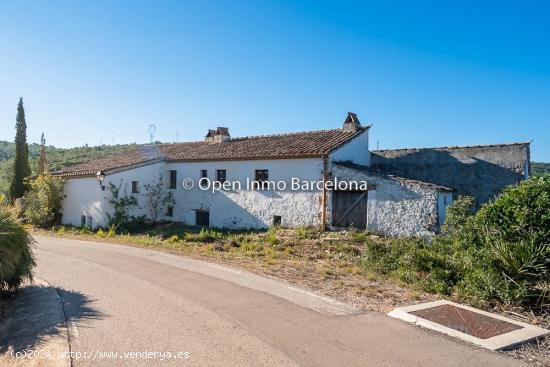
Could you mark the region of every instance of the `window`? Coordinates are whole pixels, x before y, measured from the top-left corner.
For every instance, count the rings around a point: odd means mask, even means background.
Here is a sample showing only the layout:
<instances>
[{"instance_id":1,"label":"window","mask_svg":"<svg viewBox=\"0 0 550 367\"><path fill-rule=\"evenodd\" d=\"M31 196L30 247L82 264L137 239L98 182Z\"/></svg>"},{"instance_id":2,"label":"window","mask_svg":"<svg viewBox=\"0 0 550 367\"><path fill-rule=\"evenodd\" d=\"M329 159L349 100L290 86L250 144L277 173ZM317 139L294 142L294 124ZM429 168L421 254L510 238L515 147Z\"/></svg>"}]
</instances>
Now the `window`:
<instances>
[{"instance_id":1,"label":"window","mask_svg":"<svg viewBox=\"0 0 550 367\"><path fill-rule=\"evenodd\" d=\"M86 225L86 215L81 215L81 227L85 227Z\"/></svg>"},{"instance_id":2,"label":"window","mask_svg":"<svg viewBox=\"0 0 550 367\"><path fill-rule=\"evenodd\" d=\"M132 193L139 193L138 182L139 181L132 181Z\"/></svg>"},{"instance_id":3,"label":"window","mask_svg":"<svg viewBox=\"0 0 550 367\"><path fill-rule=\"evenodd\" d=\"M170 170L169 172L170 176L169 187L171 189L176 189L177 187L177 171L175 170Z\"/></svg>"},{"instance_id":4,"label":"window","mask_svg":"<svg viewBox=\"0 0 550 367\"><path fill-rule=\"evenodd\" d=\"M209 211L203 210L196 210L196 225L199 226L204 226L208 227L209 225Z\"/></svg>"},{"instance_id":5,"label":"window","mask_svg":"<svg viewBox=\"0 0 550 367\"><path fill-rule=\"evenodd\" d=\"M172 206L169 206L167 207L166 216L171 217L173 217L174 209Z\"/></svg>"},{"instance_id":6,"label":"window","mask_svg":"<svg viewBox=\"0 0 550 367\"><path fill-rule=\"evenodd\" d=\"M273 215L273 226L280 226L282 221L282 217L279 215Z\"/></svg>"},{"instance_id":7,"label":"window","mask_svg":"<svg viewBox=\"0 0 550 367\"><path fill-rule=\"evenodd\" d=\"M226 180L226 172L225 168L224 170L219 169L221 170L216 170L216 180L221 183L225 182Z\"/></svg>"},{"instance_id":8,"label":"window","mask_svg":"<svg viewBox=\"0 0 550 367\"><path fill-rule=\"evenodd\" d=\"M255 170L255 181L258 189L263 189L267 188L268 182L268 170L262 169L260 170Z\"/></svg>"},{"instance_id":9,"label":"window","mask_svg":"<svg viewBox=\"0 0 550 367\"><path fill-rule=\"evenodd\" d=\"M204 169L202 170L201 171L201 178L207 178L208 176L207 171L208 170Z\"/></svg>"}]
</instances>

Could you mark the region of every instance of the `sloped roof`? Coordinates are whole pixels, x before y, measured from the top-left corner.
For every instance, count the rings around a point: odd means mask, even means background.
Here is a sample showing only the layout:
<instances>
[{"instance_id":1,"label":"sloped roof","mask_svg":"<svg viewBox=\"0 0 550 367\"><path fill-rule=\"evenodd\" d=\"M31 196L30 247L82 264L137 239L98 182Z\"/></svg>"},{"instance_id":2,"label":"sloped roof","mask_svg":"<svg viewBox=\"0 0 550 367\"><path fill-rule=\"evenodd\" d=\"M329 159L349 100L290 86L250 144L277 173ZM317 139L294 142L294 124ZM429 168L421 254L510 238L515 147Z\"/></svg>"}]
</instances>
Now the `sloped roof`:
<instances>
[{"instance_id":1,"label":"sloped roof","mask_svg":"<svg viewBox=\"0 0 550 367\"><path fill-rule=\"evenodd\" d=\"M89 176L94 175L100 170L105 171L128 168L161 160L172 161L218 161L274 159L312 158L324 156L369 128L363 127L357 131L351 132L340 129L314 131L284 134L233 138L226 141L217 143L209 142L191 142L168 144L138 146L134 149L115 155L68 167L52 174L60 176Z\"/></svg>"},{"instance_id":2,"label":"sloped roof","mask_svg":"<svg viewBox=\"0 0 550 367\"><path fill-rule=\"evenodd\" d=\"M393 175L374 168L355 164L348 162L334 162L334 164L357 170L366 174L400 182L400 183L417 185L434 190L439 191L453 192L455 189L445 186L429 182Z\"/></svg>"}]
</instances>

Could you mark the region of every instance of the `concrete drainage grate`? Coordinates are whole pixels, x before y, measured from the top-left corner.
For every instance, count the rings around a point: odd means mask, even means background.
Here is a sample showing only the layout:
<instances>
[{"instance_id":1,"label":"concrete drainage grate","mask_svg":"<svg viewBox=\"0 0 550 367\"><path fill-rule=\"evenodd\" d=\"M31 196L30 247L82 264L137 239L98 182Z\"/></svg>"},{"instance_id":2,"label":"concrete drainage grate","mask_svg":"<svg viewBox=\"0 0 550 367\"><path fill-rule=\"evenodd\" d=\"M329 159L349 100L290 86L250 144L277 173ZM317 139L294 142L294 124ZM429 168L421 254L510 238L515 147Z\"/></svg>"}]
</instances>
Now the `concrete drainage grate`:
<instances>
[{"instance_id":1,"label":"concrete drainage grate","mask_svg":"<svg viewBox=\"0 0 550 367\"><path fill-rule=\"evenodd\" d=\"M490 350L496 350L508 348L519 343L525 342L550 333L550 331L498 315L448 301L443 300L394 309L387 315L469 342Z\"/></svg>"}]
</instances>

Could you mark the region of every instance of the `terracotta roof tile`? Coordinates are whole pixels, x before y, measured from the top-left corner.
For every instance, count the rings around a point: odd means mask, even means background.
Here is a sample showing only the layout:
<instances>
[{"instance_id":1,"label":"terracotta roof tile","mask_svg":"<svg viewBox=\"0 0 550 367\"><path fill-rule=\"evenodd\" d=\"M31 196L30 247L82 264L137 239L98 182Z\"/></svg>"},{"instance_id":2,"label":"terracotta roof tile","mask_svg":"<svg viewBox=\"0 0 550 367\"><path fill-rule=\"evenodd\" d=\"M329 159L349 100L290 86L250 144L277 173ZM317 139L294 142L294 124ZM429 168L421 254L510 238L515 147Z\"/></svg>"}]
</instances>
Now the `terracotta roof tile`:
<instances>
[{"instance_id":1,"label":"terracotta roof tile","mask_svg":"<svg viewBox=\"0 0 550 367\"><path fill-rule=\"evenodd\" d=\"M53 174L61 176L89 176L94 175L101 170L105 171L124 168L164 159L168 161L195 161L281 159L320 157L340 146L369 128L365 127L355 132L350 132L339 129L272 135L243 137L230 139L224 142L193 142L139 146L132 150L66 168Z\"/></svg>"}]
</instances>

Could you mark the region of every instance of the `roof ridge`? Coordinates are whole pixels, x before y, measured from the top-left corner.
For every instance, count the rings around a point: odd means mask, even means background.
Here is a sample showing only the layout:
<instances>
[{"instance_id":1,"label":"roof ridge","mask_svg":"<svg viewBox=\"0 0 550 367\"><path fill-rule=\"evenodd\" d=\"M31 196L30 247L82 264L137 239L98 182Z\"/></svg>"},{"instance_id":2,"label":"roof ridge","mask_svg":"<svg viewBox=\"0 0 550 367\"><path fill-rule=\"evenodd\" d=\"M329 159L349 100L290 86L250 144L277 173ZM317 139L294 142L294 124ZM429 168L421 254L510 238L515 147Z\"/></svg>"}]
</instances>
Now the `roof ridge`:
<instances>
[{"instance_id":1,"label":"roof ridge","mask_svg":"<svg viewBox=\"0 0 550 367\"><path fill-rule=\"evenodd\" d=\"M285 133L268 134L258 135L250 135L237 137L233 137L225 142L240 141L250 139L260 138L277 137L292 136L304 134L317 133L335 132L350 133L344 131L340 128L335 128L333 129L328 129L312 130L295 132ZM158 145L162 145L166 146L183 144L204 143L206 142L202 140L196 140L194 141L177 142L156 144ZM363 127L355 133L362 131L371 127L371 124Z\"/></svg>"},{"instance_id":2,"label":"roof ridge","mask_svg":"<svg viewBox=\"0 0 550 367\"><path fill-rule=\"evenodd\" d=\"M241 137L235 137L230 140L247 139L258 138L273 137L290 136L303 134L314 133L320 133L337 131L344 132L343 130L339 128L334 128L336 129L322 129L318 130L302 131L298 132L280 133L270 134L256 135L252 135Z\"/></svg>"},{"instance_id":3,"label":"roof ridge","mask_svg":"<svg viewBox=\"0 0 550 367\"><path fill-rule=\"evenodd\" d=\"M525 141L521 142L504 143L496 144L480 144L476 145L454 146L428 147L419 147L405 148L387 149L383 149L373 150L374 153L379 152L397 151L418 150L425 150L448 149L462 149L467 148L490 147L495 147L506 146L519 145L530 144L532 141Z\"/></svg>"}]
</instances>

